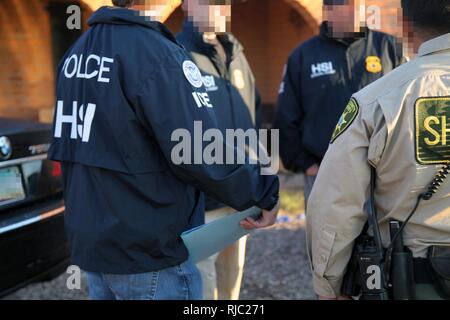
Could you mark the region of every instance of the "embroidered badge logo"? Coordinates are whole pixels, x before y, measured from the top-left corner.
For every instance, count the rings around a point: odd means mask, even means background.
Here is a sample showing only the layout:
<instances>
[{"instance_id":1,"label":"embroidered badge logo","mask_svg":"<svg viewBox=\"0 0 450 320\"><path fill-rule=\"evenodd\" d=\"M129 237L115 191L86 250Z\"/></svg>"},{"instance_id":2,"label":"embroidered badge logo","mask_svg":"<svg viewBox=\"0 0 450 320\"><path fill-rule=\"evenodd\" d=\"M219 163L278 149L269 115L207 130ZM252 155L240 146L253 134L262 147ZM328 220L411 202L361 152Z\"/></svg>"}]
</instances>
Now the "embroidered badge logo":
<instances>
[{"instance_id":1,"label":"embroidered badge logo","mask_svg":"<svg viewBox=\"0 0 450 320\"><path fill-rule=\"evenodd\" d=\"M196 64L189 60L187 60L183 62L183 71L186 78L193 87L197 88L201 88L203 85L202 76L200 71Z\"/></svg>"},{"instance_id":2,"label":"embroidered badge logo","mask_svg":"<svg viewBox=\"0 0 450 320\"><path fill-rule=\"evenodd\" d=\"M336 73L336 71L333 66L333 65L332 61L328 62L319 63L311 65L311 79L328 75L332 75Z\"/></svg>"},{"instance_id":3,"label":"embroidered badge logo","mask_svg":"<svg viewBox=\"0 0 450 320\"><path fill-rule=\"evenodd\" d=\"M203 83L206 89L206 91L216 91L218 90L218 86L216 84L214 76L210 75L206 75L201 79L203 79Z\"/></svg>"},{"instance_id":4,"label":"embroidered badge logo","mask_svg":"<svg viewBox=\"0 0 450 320\"><path fill-rule=\"evenodd\" d=\"M352 124L357 115L359 111L359 106L356 100L357 99L352 98L348 104L341 117L334 131L332 136L331 143L333 143L340 135L346 131L348 127Z\"/></svg>"}]
</instances>

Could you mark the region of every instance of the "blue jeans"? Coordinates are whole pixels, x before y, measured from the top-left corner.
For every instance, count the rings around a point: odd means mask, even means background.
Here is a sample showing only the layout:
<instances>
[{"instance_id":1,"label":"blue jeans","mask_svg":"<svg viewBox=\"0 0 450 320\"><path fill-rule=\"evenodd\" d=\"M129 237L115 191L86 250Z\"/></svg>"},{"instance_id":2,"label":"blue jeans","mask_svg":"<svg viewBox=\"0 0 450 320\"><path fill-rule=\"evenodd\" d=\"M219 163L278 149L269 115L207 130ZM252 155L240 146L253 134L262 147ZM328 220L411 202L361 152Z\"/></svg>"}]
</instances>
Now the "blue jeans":
<instances>
[{"instance_id":1,"label":"blue jeans","mask_svg":"<svg viewBox=\"0 0 450 320\"><path fill-rule=\"evenodd\" d=\"M92 300L202 300L202 287L201 276L195 265L189 259L187 261L179 265L158 271L139 274L120 275L86 272L89 290L89 298Z\"/></svg>"}]
</instances>

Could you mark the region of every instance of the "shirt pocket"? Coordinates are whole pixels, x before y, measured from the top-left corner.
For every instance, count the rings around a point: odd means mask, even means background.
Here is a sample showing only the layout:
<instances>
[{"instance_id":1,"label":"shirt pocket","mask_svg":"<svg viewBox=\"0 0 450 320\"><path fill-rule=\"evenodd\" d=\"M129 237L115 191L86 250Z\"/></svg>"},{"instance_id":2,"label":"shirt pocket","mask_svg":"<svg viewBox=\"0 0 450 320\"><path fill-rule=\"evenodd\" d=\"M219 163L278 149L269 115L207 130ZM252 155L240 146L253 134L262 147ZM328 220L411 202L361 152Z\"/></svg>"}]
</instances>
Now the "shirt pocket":
<instances>
[{"instance_id":1,"label":"shirt pocket","mask_svg":"<svg viewBox=\"0 0 450 320\"><path fill-rule=\"evenodd\" d=\"M314 271L318 276L323 277L324 274L329 262L336 235L336 232L325 230L327 229L323 229L319 237L318 245L316 254L314 256L313 263Z\"/></svg>"}]
</instances>

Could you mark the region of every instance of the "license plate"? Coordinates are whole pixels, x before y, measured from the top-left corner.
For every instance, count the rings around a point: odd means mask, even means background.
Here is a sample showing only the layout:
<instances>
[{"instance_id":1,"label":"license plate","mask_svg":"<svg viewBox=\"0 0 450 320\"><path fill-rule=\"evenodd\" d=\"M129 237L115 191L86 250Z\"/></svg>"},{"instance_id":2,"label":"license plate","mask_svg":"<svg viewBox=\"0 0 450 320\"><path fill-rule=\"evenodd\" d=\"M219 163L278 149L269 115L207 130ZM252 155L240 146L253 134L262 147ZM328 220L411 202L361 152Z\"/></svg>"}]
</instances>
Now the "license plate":
<instances>
[{"instance_id":1,"label":"license plate","mask_svg":"<svg viewBox=\"0 0 450 320\"><path fill-rule=\"evenodd\" d=\"M25 199L25 193L22 182L22 177L20 171L18 167L10 167L12 168L0 169L0 205L17 201Z\"/></svg>"}]
</instances>

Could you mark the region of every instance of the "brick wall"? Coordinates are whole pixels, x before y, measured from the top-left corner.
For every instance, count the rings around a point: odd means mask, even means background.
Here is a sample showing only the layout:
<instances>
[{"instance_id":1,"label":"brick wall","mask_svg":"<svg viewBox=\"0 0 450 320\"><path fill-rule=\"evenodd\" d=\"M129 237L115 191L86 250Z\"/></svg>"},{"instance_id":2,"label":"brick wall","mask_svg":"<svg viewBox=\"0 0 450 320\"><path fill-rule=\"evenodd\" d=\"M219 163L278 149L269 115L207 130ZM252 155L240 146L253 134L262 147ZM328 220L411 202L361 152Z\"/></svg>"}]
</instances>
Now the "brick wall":
<instances>
[{"instance_id":1,"label":"brick wall","mask_svg":"<svg viewBox=\"0 0 450 320\"><path fill-rule=\"evenodd\" d=\"M285 65L287 58L294 48L317 33L317 26L310 26L304 16L300 15L298 11L292 6L277 0L272 0L269 2L268 13L267 47L267 56L266 65L268 77L265 82L265 95L264 93L265 102L271 104L276 102L278 94L279 85L281 80L283 67Z\"/></svg>"},{"instance_id":2,"label":"brick wall","mask_svg":"<svg viewBox=\"0 0 450 320\"><path fill-rule=\"evenodd\" d=\"M46 1L14 0L0 1L0 116L19 117L37 119L39 110L53 105L54 98L53 79L53 66L50 36L50 25L47 13L45 9Z\"/></svg>"},{"instance_id":3,"label":"brick wall","mask_svg":"<svg viewBox=\"0 0 450 320\"><path fill-rule=\"evenodd\" d=\"M283 1L275 0L269 0L265 1L265 6L261 6L261 1L249 0L247 4L243 5L233 13L233 31L244 45L246 49L246 53L254 72L263 100L265 104L273 104L276 102L278 89L282 74L282 70L287 58L292 50L301 43L313 35L317 31L308 25L304 19L293 6Z\"/></svg>"}]
</instances>

